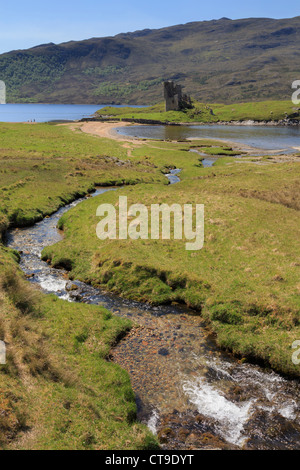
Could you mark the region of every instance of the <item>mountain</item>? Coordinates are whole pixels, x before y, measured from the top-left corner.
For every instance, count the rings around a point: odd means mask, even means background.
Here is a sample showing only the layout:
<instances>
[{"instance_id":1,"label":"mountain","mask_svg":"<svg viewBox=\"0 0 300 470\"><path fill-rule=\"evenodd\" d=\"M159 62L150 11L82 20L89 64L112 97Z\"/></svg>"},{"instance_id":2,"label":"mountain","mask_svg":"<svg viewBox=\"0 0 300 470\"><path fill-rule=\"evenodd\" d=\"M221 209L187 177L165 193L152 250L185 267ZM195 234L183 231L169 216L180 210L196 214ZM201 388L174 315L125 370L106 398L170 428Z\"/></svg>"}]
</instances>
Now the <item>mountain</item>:
<instances>
[{"instance_id":1,"label":"mountain","mask_svg":"<svg viewBox=\"0 0 300 470\"><path fill-rule=\"evenodd\" d=\"M0 55L0 80L7 82L7 102L151 104L162 100L162 82L168 78L185 86L185 91L198 101L215 102L254 101L271 99L288 100L292 95L291 85L294 80L300 79L300 17L289 19L254 18L237 20L224 19L210 21L195 22L154 30L147 29L131 33L123 33L113 37L95 38L82 41L73 41L57 45L51 43L24 50L14 51Z\"/></svg>"}]
</instances>

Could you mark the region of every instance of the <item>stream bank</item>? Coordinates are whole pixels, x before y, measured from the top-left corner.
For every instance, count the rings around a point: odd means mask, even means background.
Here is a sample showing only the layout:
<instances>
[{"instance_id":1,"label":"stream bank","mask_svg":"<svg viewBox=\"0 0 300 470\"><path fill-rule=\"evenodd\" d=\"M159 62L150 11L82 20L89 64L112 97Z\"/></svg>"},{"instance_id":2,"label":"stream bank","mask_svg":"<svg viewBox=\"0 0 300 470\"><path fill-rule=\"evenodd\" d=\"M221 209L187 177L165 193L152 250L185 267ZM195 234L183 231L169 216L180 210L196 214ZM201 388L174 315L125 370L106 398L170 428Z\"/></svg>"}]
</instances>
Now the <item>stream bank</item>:
<instances>
[{"instance_id":1,"label":"stream bank","mask_svg":"<svg viewBox=\"0 0 300 470\"><path fill-rule=\"evenodd\" d=\"M238 361L217 348L201 319L186 308L176 305L156 307L126 300L78 281L68 281L68 273L51 267L41 260L41 253L44 248L61 240L61 236L56 227L62 214L85 199L80 199L55 213L32 227L10 231L8 238L8 246L21 252L20 266L31 282L37 285L46 293L53 293L69 302L82 302L104 306L115 314L131 319L136 326L112 351L111 358L128 371L136 397L139 420L147 424L152 431L158 434L162 447L168 449L299 449L300 441L299 412L299 393L298 382L285 379L271 371ZM99 188L93 196L99 196L112 188ZM179 177L172 172L168 177Z\"/></svg>"}]
</instances>

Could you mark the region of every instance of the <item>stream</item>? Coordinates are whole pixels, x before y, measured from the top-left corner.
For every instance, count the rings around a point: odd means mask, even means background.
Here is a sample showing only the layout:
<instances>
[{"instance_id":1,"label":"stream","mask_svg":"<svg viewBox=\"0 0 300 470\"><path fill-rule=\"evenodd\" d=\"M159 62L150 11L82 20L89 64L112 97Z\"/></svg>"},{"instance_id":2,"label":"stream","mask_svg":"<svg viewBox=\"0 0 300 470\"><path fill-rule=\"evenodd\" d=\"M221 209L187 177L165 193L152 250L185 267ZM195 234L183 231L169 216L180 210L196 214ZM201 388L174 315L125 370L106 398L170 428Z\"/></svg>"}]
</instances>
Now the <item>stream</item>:
<instances>
[{"instance_id":1,"label":"stream","mask_svg":"<svg viewBox=\"0 0 300 470\"><path fill-rule=\"evenodd\" d=\"M158 434L162 448L170 450L213 449L300 449L299 404L299 387L297 381L285 379L272 371L240 361L220 350L200 317L185 307L175 305L155 307L146 304L130 301L78 281L69 281L67 272L53 268L41 260L41 253L44 248L60 241L63 237L56 227L61 215L86 199L82 198L59 210L51 216L29 228L15 229L9 232L6 245L21 252L20 266L31 282L37 285L46 293L54 293L63 300L74 302L82 302L104 306L115 314L132 320L135 325L130 332L111 352L111 358L129 372L138 408L138 419L148 425L152 432ZM171 183L179 182L178 169L166 175ZM101 198L102 193L117 188L98 188L92 196Z\"/></svg>"}]
</instances>

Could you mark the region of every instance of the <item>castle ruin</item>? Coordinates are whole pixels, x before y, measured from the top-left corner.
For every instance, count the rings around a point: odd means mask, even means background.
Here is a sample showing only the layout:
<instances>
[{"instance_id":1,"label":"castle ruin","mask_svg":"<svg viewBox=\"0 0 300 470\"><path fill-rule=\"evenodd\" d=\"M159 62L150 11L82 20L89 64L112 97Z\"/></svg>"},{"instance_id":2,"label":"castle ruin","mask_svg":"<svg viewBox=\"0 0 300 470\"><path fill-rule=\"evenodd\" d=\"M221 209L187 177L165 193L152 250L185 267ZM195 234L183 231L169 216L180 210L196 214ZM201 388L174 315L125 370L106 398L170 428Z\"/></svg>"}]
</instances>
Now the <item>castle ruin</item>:
<instances>
[{"instance_id":1,"label":"castle ruin","mask_svg":"<svg viewBox=\"0 0 300 470\"><path fill-rule=\"evenodd\" d=\"M166 103L166 111L179 111L185 109L189 109L193 108L192 102L190 96L182 92L182 86L174 83L173 81L165 81L164 84L164 96Z\"/></svg>"}]
</instances>

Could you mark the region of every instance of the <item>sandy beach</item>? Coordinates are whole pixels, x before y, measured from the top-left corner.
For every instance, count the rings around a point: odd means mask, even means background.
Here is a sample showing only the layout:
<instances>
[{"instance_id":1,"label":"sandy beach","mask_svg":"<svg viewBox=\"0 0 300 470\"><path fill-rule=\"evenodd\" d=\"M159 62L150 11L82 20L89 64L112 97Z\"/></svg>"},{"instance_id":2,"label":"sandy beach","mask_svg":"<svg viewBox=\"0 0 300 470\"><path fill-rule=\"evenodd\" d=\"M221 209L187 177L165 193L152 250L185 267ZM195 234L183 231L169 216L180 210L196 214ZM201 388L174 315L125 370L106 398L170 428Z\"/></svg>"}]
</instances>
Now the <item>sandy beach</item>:
<instances>
[{"instance_id":1,"label":"sandy beach","mask_svg":"<svg viewBox=\"0 0 300 470\"><path fill-rule=\"evenodd\" d=\"M128 141L137 143L138 139L133 137L121 135L116 131L116 128L125 127L131 126L131 123L117 121L109 122L97 122L92 121L92 122L77 123L67 124L62 124L75 131L81 131L85 133L93 135L104 138L109 138L115 140Z\"/></svg>"}]
</instances>

